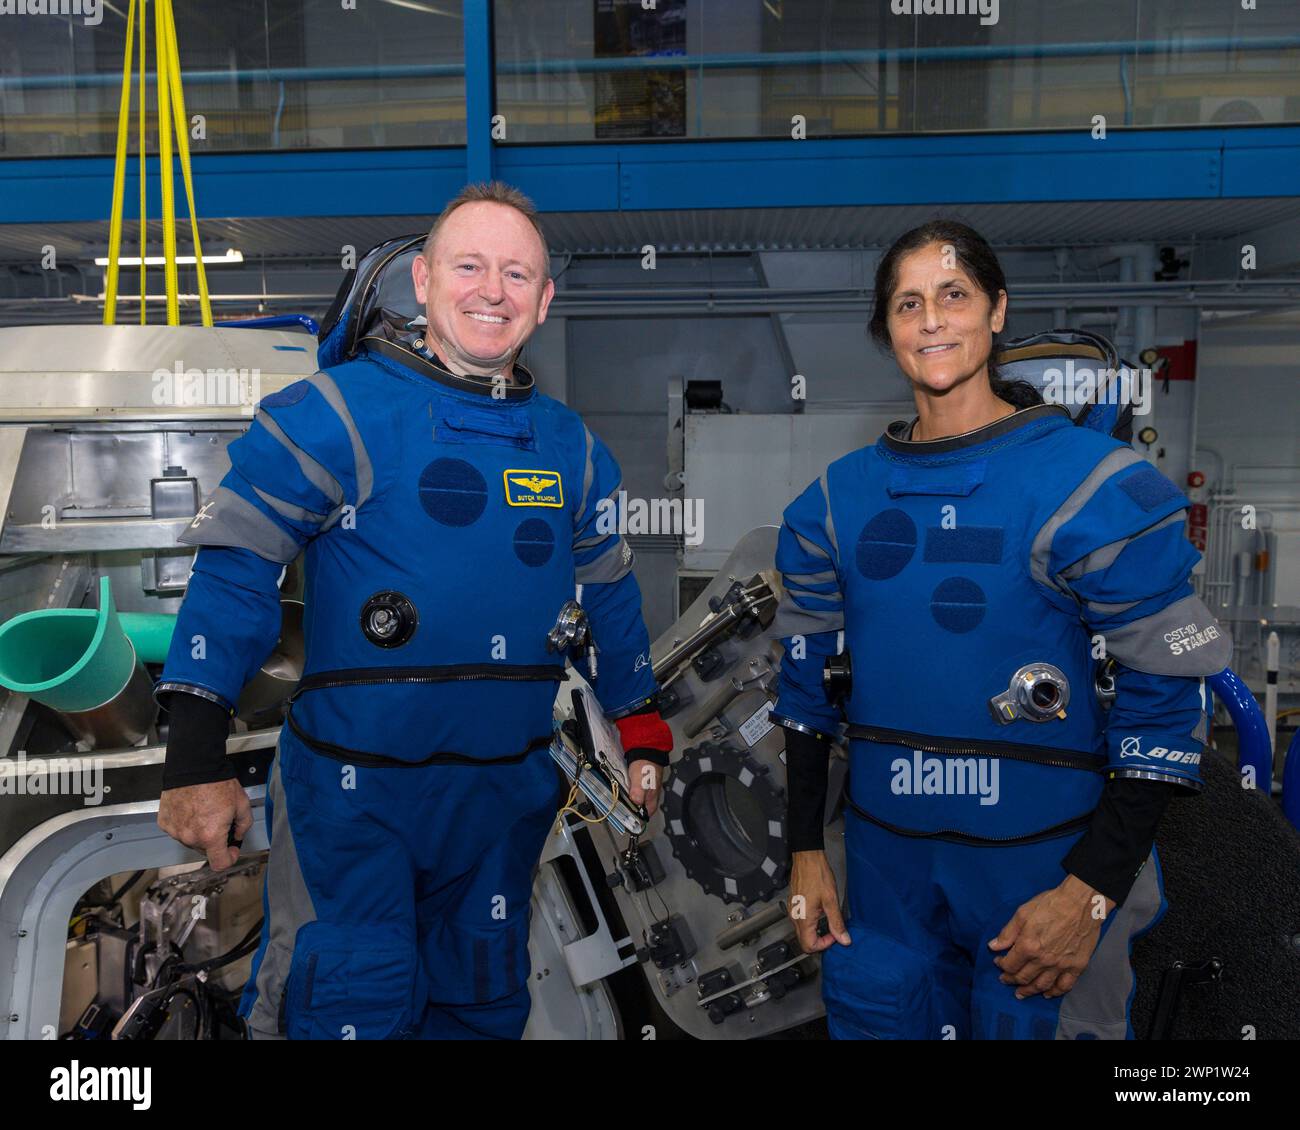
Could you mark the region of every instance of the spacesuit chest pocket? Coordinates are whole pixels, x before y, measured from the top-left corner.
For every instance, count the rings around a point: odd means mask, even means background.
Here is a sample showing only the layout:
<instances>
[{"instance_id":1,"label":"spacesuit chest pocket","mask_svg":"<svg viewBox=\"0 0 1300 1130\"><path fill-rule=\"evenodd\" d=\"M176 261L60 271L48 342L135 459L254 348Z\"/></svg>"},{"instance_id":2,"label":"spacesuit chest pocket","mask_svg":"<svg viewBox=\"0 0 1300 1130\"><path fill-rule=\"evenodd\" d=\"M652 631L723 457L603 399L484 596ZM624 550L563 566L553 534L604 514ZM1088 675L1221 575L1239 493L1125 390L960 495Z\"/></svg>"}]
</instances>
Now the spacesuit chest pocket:
<instances>
[{"instance_id":1,"label":"spacesuit chest pocket","mask_svg":"<svg viewBox=\"0 0 1300 1130\"><path fill-rule=\"evenodd\" d=\"M435 410L435 439L440 442L459 444L484 444L509 447L527 451L536 451L536 440L531 419L527 413L507 408L491 409L459 404L444 404Z\"/></svg>"},{"instance_id":2,"label":"spacesuit chest pocket","mask_svg":"<svg viewBox=\"0 0 1300 1130\"><path fill-rule=\"evenodd\" d=\"M414 943L391 926L339 925L316 921L304 925L297 934L284 1000L283 1028L291 1039L388 1039L408 1037L412 1028L417 959Z\"/></svg>"},{"instance_id":3,"label":"spacesuit chest pocket","mask_svg":"<svg viewBox=\"0 0 1300 1130\"><path fill-rule=\"evenodd\" d=\"M985 478L986 464L984 460L936 466L902 465L891 468L887 482L887 490L890 496L895 498L912 495L955 496L970 496L979 486Z\"/></svg>"}]
</instances>

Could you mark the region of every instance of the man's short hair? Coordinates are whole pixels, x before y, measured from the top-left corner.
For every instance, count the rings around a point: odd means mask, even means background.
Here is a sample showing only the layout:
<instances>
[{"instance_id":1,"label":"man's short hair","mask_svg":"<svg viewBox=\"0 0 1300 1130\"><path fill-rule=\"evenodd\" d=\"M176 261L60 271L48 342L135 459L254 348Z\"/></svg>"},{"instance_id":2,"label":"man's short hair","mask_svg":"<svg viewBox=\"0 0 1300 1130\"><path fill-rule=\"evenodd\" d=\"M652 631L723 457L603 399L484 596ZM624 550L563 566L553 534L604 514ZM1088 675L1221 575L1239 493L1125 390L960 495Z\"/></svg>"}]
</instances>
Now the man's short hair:
<instances>
[{"instance_id":1,"label":"man's short hair","mask_svg":"<svg viewBox=\"0 0 1300 1130\"><path fill-rule=\"evenodd\" d=\"M441 227L455 210L465 204L477 202L491 202L512 207L526 218L538 233L543 250L543 281L550 278L549 247L545 234L541 226L538 211L529 197L518 189L501 181L493 181L468 184L450 201L436 219L423 245L423 253L426 258L431 258L431 254Z\"/></svg>"}]
</instances>

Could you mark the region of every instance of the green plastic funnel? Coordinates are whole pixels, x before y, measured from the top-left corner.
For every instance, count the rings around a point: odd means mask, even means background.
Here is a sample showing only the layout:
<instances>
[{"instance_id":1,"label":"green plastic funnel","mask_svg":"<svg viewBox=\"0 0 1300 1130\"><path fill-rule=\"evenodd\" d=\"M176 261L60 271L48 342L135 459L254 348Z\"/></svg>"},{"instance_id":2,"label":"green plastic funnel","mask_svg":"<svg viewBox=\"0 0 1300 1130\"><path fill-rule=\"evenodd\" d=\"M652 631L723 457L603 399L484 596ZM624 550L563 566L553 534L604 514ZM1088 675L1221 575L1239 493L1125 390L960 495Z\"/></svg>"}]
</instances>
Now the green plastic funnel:
<instances>
[{"instance_id":1,"label":"green plastic funnel","mask_svg":"<svg viewBox=\"0 0 1300 1130\"><path fill-rule=\"evenodd\" d=\"M65 714L88 711L108 703L124 689L136 667L135 649L122 628L114 602L108 576L100 579L99 609L50 609L20 614L0 627L0 682L12 692L23 694Z\"/></svg>"}]
</instances>

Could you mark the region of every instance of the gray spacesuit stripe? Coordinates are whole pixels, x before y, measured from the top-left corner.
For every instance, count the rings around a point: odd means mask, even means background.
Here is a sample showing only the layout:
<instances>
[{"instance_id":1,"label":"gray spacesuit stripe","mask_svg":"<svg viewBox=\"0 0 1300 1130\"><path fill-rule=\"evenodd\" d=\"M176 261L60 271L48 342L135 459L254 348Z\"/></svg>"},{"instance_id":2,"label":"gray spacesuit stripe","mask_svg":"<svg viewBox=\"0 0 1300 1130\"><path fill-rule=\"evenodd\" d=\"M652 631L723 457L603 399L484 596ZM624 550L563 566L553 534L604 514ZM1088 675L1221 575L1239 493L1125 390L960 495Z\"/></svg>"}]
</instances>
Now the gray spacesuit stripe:
<instances>
[{"instance_id":1,"label":"gray spacesuit stripe","mask_svg":"<svg viewBox=\"0 0 1300 1130\"><path fill-rule=\"evenodd\" d=\"M825 527L836 561L839 557L839 548L831 509L827 475L827 471L822 471L819 481L826 505Z\"/></svg>"},{"instance_id":2,"label":"gray spacesuit stripe","mask_svg":"<svg viewBox=\"0 0 1300 1130\"><path fill-rule=\"evenodd\" d=\"M1086 574L1106 569L1113 564L1120 554L1128 545L1141 538L1174 524L1182 524L1185 520L1185 513L1180 510L1135 534L1100 547L1062 571L1058 576L1067 581L1073 581Z\"/></svg>"},{"instance_id":3,"label":"gray spacesuit stripe","mask_svg":"<svg viewBox=\"0 0 1300 1130\"><path fill-rule=\"evenodd\" d=\"M355 505L358 510L366 502L373 490L373 467L367 451L344 398L333 378L323 371L319 371L306 379L314 385L334 410L347 432L353 449L357 486L357 497Z\"/></svg>"},{"instance_id":4,"label":"gray spacesuit stripe","mask_svg":"<svg viewBox=\"0 0 1300 1130\"><path fill-rule=\"evenodd\" d=\"M1052 543L1058 530L1077 515L1106 480L1123 468L1142 460L1131 448L1124 447L1114 450L1104 457L1066 499L1039 531L1032 544L1030 558L1031 574L1039 583L1070 595L1063 585L1048 575Z\"/></svg>"},{"instance_id":5,"label":"gray spacesuit stripe","mask_svg":"<svg viewBox=\"0 0 1300 1130\"><path fill-rule=\"evenodd\" d=\"M1124 665L1148 674L1192 677L1217 674L1228 665L1232 657L1231 637L1196 595L1189 595L1150 615L1105 632L1105 645L1108 654Z\"/></svg>"},{"instance_id":6,"label":"gray spacesuit stripe","mask_svg":"<svg viewBox=\"0 0 1300 1130\"><path fill-rule=\"evenodd\" d=\"M843 608L843 595L838 591L827 593L807 588L801 584L794 582L789 576L784 577L786 594L803 608L806 603L799 601L800 597L830 605L837 610Z\"/></svg>"},{"instance_id":7,"label":"gray spacesuit stripe","mask_svg":"<svg viewBox=\"0 0 1300 1130\"><path fill-rule=\"evenodd\" d=\"M838 631L844 627L844 616L842 610L807 610L798 605L787 595L781 601L768 634L773 639L783 639L795 635L805 635L831 631Z\"/></svg>"},{"instance_id":8,"label":"gray spacesuit stripe","mask_svg":"<svg viewBox=\"0 0 1300 1130\"><path fill-rule=\"evenodd\" d=\"M631 569L632 561L630 550L625 561L624 549L625 543L622 537L611 537L610 548L604 552L594 561L578 567L574 572L577 584L600 583L610 583L622 579Z\"/></svg>"},{"instance_id":9,"label":"gray spacesuit stripe","mask_svg":"<svg viewBox=\"0 0 1300 1130\"><path fill-rule=\"evenodd\" d=\"M805 587L816 584L821 584L838 579L834 570L828 570L819 573L803 574L790 573L784 574L784 579L787 585L792 582L800 586ZM823 594L829 598L831 594Z\"/></svg>"},{"instance_id":10,"label":"gray spacesuit stripe","mask_svg":"<svg viewBox=\"0 0 1300 1130\"><path fill-rule=\"evenodd\" d=\"M803 549L811 555L819 557L829 562L831 559L825 548L806 538L802 535L795 532L795 536Z\"/></svg>"},{"instance_id":11,"label":"gray spacesuit stripe","mask_svg":"<svg viewBox=\"0 0 1300 1130\"><path fill-rule=\"evenodd\" d=\"M594 438L589 429L584 426L585 442L585 462L581 502L576 514L578 521L586 513L587 501L594 476L593 452Z\"/></svg>"},{"instance_id":12,"label":"gray spacesuit stripe","mask_svg":"<svg viewBox=\"0 0 1300 1130\"><path fill-rule=\"evenodd\" d=\"M296 936L301 926L318 918L302 874L281 779L281 756L274 759L267 795L272 802L271 852L266 870L265 895L269 912L269 942L258 970L256 981L257 997L248 1019L250 1034L257 1038L272 1039L281 1037L279 1030L279 1005L288 977Z\"/></svg>"},{"instance_id":13,"label":"gray spacesuit stripe","mask_svg":"<svg viewBox=\"0 0 1300 1130\"><path fill-rule=\"evenodd\" d=\"M324 521L326 516L283 501L254 486L254 490L260 498L278 513L291 520L310 522L318 524Z\"/></svg>"},{"instance_id":14,"label":"gray spacesuit stripe","mask_svg":"<svg viewBox=\"0 0 1300 1130\"><path fill-rule=\"evenodd\" d=\"M1117 614L1132 608L1142 602L1136 601L1109 604L1098 602L1088 601L1085 606L1091 611L1105 615Z\"/></svg>"},{"instance_id":15,"label":"gray spacesuit stripe","mask_svg":"<svg viewBox=\"0 0 1300 1130\"><path fill-rule=\"evenodd\" d=\"M294 458L306 479L337 505L343 502L344 494L341 486L335 477L315 459L299 448L270 415L263 410L259 410L255 418L273 437L279 441Z\"/></svg>"},{"instance_id":16,"label":"gray spacesuit stripe","mask_svg":"<svg viewBox=\"0 0 1300 1130\"><path fill-rule=\"evenodd\" d=\"M294 560L299 552L298 544L270 518L241 496L225 487L218 486L193 522L178 537L178 544L193 545L231 546L248 549L267 559L285 564ZM203 514L209 507L216 513Z\"/></svg>"},{"instance_id":17,"label":"gray spacesuit stripe","mask_svg":"<svg viewBox=\"0 0 1300 1130\"><path fill-rule=\"evenodd\" d=\"M580 551L599 544L609 538L618 534L617 523L618 514L617 507L617 496L622 487L621 478L611 491L601 500L596 503L597 508L589 525L598 531L592 536L573 542L573 550ZM600 509L600 502L606 500L614 501L614 506ZM579 513L585 512L586 504L584 491L584 501Z\"/></svg>"},{"instance_id":18,"label":"gray spacesuit stripe","mask_svg":"<svg viewBox=\"0 0 1300 1130\"><path fill-rule=\"evenodd\" d=\"M1130 957L1132 939L1151 926L1159 912L1162 901L1155 856L1149 856L1123 905L1111 912L1113 918L1085 970L1072 990L1062 998L1056 1031L1057 1040L1074 1040L1082 1035L1093 1038L1123 1040L1127 1034L1127 1009L1134 978Z\"/></svg>"}]
</instances>

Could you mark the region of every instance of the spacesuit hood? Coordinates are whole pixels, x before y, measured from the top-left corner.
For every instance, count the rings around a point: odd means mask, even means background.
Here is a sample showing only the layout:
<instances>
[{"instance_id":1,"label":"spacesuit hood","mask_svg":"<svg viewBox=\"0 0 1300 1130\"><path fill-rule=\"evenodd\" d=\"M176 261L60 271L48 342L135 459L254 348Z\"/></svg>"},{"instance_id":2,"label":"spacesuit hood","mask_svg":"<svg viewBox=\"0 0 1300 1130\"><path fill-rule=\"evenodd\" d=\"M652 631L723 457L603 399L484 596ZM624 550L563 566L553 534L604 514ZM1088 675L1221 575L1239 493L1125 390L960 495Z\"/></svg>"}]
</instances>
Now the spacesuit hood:
<instances>
[{"instance_id":1,"label":"spacesuit hood","mask_svg":"<svg viewBox=\"0 0 1300 1130\"><path fill-rule=\"evenodd\" d=\"M397 319L413 320L423 315L423 308L416 298L411 277L411 262L423 247L424 235L409 235L385 241L366 252L345 276L329 310L321 321L318 336L318 367L328 369L353 358L359 350L361 339L381 321L386 313Z\"/></svg>"}]
</instances>

